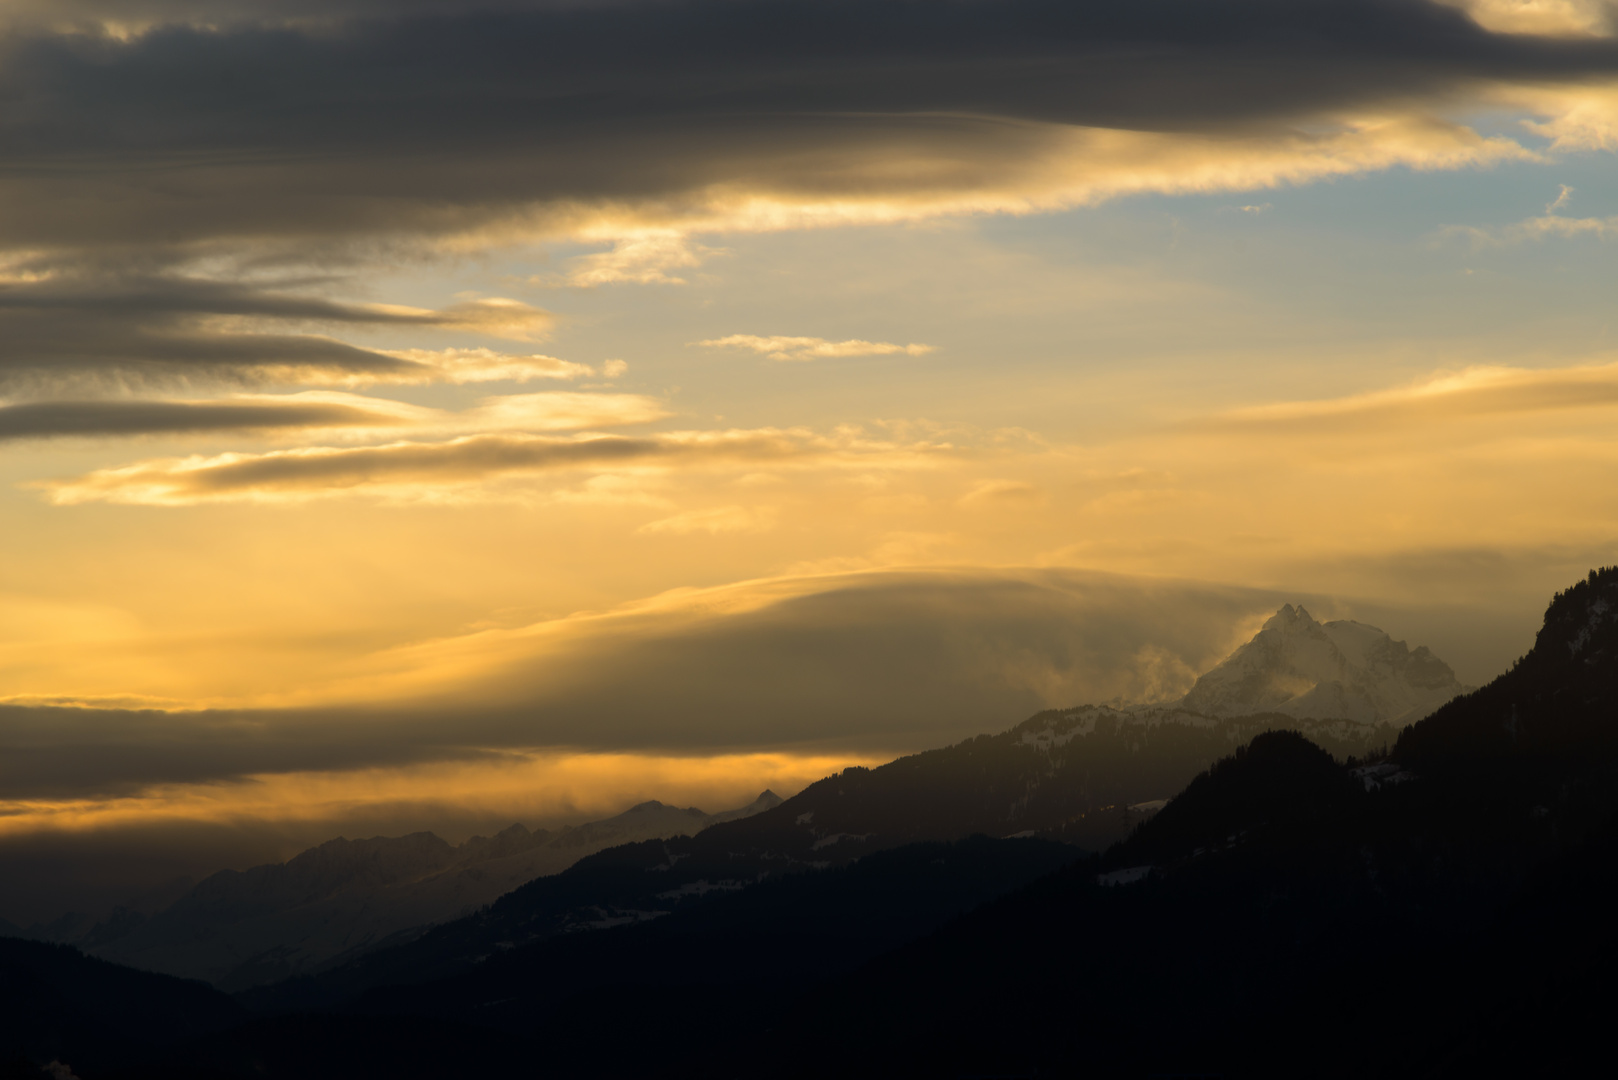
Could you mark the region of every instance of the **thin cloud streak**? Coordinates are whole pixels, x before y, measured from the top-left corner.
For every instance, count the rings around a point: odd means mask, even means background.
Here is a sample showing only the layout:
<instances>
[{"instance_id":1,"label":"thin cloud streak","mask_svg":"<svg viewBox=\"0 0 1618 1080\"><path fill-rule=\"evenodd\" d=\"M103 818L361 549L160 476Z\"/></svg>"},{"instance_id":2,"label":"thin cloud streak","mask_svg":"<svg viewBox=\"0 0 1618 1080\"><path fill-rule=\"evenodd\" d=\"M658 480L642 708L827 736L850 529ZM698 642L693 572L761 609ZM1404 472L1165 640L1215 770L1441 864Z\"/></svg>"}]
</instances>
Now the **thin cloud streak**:
<instances>
[{"instance_id":1,"label":"thin cloud streak","mask_svg":"<svg viewBox=\"0 0 1618 1080\"><path fill-rule=\"evenodd\" d=\"M216 432L275 434L337 433L348 438L375 438L375 427L401 428L415 434L515 431L563 431L646 424L671 415L660 401L643 395L557 391L487 397L471 408L453 412L409 405L381 398L331 391L305 391L286 395L244 395L208 400L56 400L0 405L0 441L65 437L100 438Z\"/></svg>"},{"instance_id":2,"label":"thin cloud streak","mask_svg":"<svg viewBox=\"0 0 1618 1080\"><path fill-rule=\"evenodd\" d=\"M65 437L103 437L231 431L258 431L387 426L407 422L397 415L340 402L295 399L282 402L259 400L233 401L53 401L0 405L0 441Z\"/></svg>"},{"instance_id":3,"label":"thin cloud streak","mask_svg":"<svg viewBox=\"0 0 1618 1080\"><path fill-rule=\"evenodd\" d=\"M590 368L543 356L509 356L485 349L385 352L362 348L316 333L292 333L267 327L339 326L460 332L530 342L548 334L555 320L550 313L516 300L486 297L437 310L386 304L350 304L259 285L180 274L103 274L71 260L14 261L0 278L0 383L39 388L148 381L296 381L318 384L406 383L484 381L495 378L572 377L589 374Z\"/></svg>"},{"instance_id":4,"label":"thin cloud streak","mask_svg":"<svg viewBox=\"0 0 1618 1080\"><path fill-rule=\"evenodd\" d=\"M515 433L471 435L441 443L404 442L361 448L312 447L255 454L230 453L208 458L167 459L99 470L73 480L34 483L58 506L95 501L172 506L218 501L303 499L402 487L461 486L508 476L572 470L605 471L640 468L821 464L915 468L951 450L945 443L902 444L871 440L847 432L825 437L803 429L746 430L673 432L641 437L590 435L568 438Z\"/></svg>"},{"instance_id":5,"label":"thin cloud streak","mask_svg":"<svg viewBox=\"0 0 1618 1080\"><path fill-rule=\"evenodd\" d=\"M747 349L776 361L809 361L818 359L902 354L916 357L934 351L935 346L920 344L901 345L885 342L874 342L858 339L834 341L816 337L790 336L764 336L736 334L693 343L705 347Z\"/></svg>"},{"instance_id":6,"label":"thin cloud streak","mask_svg":"<svg viewBox=\"0 0 1618 1080\"><path fill-rule=\"evenodd\" d=\"M1252 407L1188 423L1183 428L1190 431L1266 434L1291 438L1391 429L1425 430L1435 422L1538 413L1608 408L1618 404L1618 363L1554 369L1483 367L1439 375L1411 386L1334 399L1281 403Z\"/></svg>"}]
</instances>

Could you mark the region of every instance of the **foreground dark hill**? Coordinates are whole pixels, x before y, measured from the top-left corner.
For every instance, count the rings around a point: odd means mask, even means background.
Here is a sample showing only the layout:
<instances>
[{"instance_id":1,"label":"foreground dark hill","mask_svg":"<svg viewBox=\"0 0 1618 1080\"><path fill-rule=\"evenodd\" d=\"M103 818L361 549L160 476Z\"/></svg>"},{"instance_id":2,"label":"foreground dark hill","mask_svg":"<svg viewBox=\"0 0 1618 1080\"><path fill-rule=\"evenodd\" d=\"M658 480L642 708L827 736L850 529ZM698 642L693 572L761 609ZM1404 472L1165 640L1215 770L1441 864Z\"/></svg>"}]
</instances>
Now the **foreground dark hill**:
<instances>
[{"instance_id":1,"label":"foreground dark hill","mask_svg":"<svg viewBox=\"0 0 1618 1080\"><path fill-rule=\"evenodd\" d=\"M416 1070L395 1064L388 1076L480 1076L530 1070L537 1055L550 1075L657 1076L680 1066L709 1039L732 1040L770 1025L802 992L904 943L926 935L967 910L1050 873L1084 855L1067 845L1033 839L997 840L981 837L953 843L921 843L879 852L846 867L789 875L653 921L600 933L563 935L523 947L501 950L466 972L434 982L375 989L346 1004L321 1028L299 1015L270 1017L199 1047L189 1067L238 1068L245 1061L263 1062L273 1076L305 1076L391 1019L415 1018L444 1032L487 1031L476 1052L451 1070L441 1041L420 1046L436 1063Z\"/></svg>"},{"instance_id":2,"label":"foreground dark hill","mask_svg":"<svg viewBox=\"0 0 1618 1080\"><path fill-rule=\"evenodd\" d=\"M138 971L85 956L69 946L0 938L0 1071L9 1067L26 1076L28 1067L66 1061L81 1077L161 1075L161 1065L176 1045L239 1025L246 1015L231 998L201 983Z\"/></svg>"}]
</instances>

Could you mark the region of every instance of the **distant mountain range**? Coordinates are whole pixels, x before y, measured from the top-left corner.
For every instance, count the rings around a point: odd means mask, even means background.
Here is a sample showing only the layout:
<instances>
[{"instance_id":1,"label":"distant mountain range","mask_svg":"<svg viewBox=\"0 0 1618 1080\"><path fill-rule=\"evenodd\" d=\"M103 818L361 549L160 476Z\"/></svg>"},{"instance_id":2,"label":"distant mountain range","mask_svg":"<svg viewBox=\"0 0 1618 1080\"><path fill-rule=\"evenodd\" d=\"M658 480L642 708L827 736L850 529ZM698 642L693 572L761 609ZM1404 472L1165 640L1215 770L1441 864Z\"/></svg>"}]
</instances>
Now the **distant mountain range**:
<instances>
[{"instance_id":1,"label":"distant mountain range","mask_svg":"<svg viewBox=\"0 0 1618 1080\"><path fill-rule=\"evenodd\" d=\"M144 969L208 981L231 992L316 969L343 955L356 953L472 912L529 880L564 870L582 857L615 845L693 834L715 823L738 820L780 804L780 798L767 790L748 806L715 814L648 801L610 819L555 831L531 832L518 823L492 837L477 836L453 846L431 833L357 840L333 839L286 862L214 873L151 918L125 908L92 925L83 917L59 920L56 928L79 931L59 938L100 957ZM51 927L36 927L29 936L51 938Z\"/></svg>"}]
</instances>

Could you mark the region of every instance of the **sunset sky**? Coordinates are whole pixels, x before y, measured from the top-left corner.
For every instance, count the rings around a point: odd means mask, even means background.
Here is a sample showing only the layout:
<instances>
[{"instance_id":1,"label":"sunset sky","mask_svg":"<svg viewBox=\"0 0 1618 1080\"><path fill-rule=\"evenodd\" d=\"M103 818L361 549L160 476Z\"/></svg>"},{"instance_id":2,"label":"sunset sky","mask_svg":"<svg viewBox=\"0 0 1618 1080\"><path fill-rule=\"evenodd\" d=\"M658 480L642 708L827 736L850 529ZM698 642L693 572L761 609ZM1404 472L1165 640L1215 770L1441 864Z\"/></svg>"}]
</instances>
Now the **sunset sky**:
<instances>
[{"instance_id":1,"label":"sunset sky","mask_svg":"<svg viewBox=\"0 0 1618 1080\"><path fill-rule=\"evenodd\" d=\"M835 770L1006 726L1045 706L1175 698L1283 602L1374 623L1484 683L1528 647L1549 594L1613 558L1618 514L1618 341L1611 265L1618 232L1618 41L1607 5L1593 0L1074 0L573 0L7 0L0 13L0 843L28 846L162 829L257 829L259 855L336 834L601 817L643 797L719 809Z\"/></svg>"}]
</instances>

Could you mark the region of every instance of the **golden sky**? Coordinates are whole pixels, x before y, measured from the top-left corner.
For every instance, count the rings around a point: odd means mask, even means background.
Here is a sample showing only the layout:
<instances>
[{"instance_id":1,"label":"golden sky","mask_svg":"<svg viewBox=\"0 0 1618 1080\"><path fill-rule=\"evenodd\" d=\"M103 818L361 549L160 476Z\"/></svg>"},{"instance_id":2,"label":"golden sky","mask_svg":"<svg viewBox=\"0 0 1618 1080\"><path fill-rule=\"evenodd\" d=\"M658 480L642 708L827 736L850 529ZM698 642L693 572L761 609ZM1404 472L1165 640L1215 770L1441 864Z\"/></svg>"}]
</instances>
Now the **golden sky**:
<instances>
[{"instance_id":1,"label":"golden sky","mask_svg":"<svg viewBox=\"0 0 1618 1080\"><path fill-rule=\"evenodd\" d=\"M1618 236L1618 49L1604 4L1571 0L1076 3L654 3L59 0L8 5L0 50L0 834L221 822L295 822L299 838L405 821L576 820L651 797L717 809L857 763L1003 727L1044 706L1175 697L1283 601L1375 623L1485 682L1526 648L1549 593L1614 557L1618 397L1609 246Z\"/></svg>"}]
</instances>

